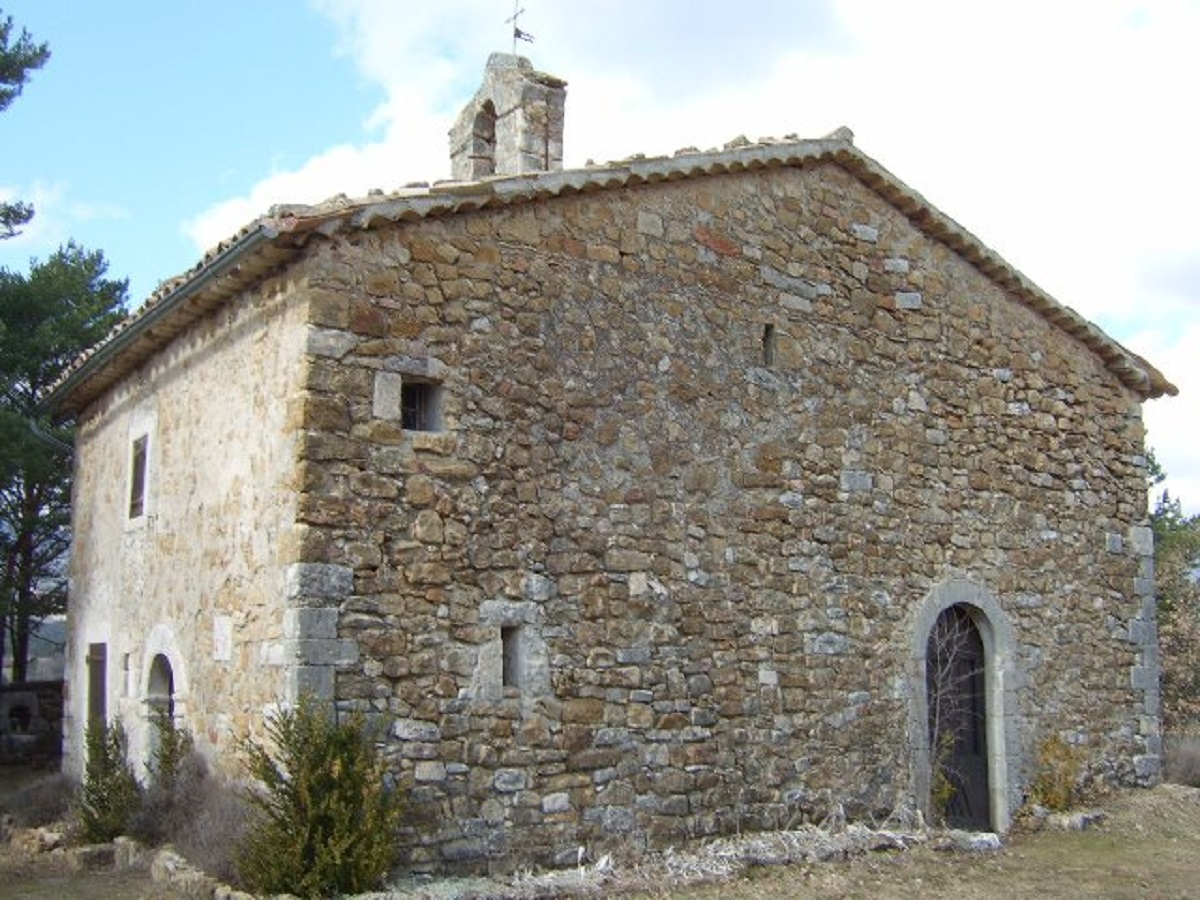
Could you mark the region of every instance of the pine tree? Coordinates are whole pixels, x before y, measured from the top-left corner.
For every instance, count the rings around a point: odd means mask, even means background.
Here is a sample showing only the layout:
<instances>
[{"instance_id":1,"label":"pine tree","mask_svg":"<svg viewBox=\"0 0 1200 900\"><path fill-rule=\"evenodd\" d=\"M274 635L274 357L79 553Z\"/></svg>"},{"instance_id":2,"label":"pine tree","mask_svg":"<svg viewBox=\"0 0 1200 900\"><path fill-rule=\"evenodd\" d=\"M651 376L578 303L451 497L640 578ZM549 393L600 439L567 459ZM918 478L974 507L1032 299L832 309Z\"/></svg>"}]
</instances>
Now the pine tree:
<instances>
[{"instance_id":1,"label":"pine tree","mask_svg":"<svg viewBox=\"0 0 1200 900\"><path fill-rule=\"evenodd\" d=\"M35 44L28 32L23 29L14 38L12 17L4 17L0 10L0 111L6 109L21 92L32 71L38 69L49 59L50 53L46 44ZM30 205L18 201L14 203L0 203L0 239L11 237L17 233L17 229L31 219L34 211Z\"/></svg>"},{"instance_id":2,"label":"pine tree","mask_svg":"<svg viewBox=\"0 0 1200 900\"><path fill-rule=\"evenodd\" d=\"M1181 501L1163 490L1156 498L1149 517L1155 538L1155 575L1162 668L1162 701L1164 726L1172 733L1192 732L1200 727L1200 516L1184 514ZM1154 456L1150 454L1150 485L1156 487L1166 476Z\"/></svg>"},{"instance_id":3,"label":"pine tree","mask_svg":"<svg viewBox=\"0 0 1200 900\"><path fill-rule=\"evenodd\" d=\"M25 680L30 632L43 617L66 610L65 552L68 546L71 481L71 429L53 426L39 405L40 395L80 353L100 340L122 318L128 282L106 279L107 263L101 253L85 251L72 243L58 250L44 263L33 262L28 276L0 269L0 669L6 655L6 637L12 649L13 682Z\"/></svg>"}]
</instances>

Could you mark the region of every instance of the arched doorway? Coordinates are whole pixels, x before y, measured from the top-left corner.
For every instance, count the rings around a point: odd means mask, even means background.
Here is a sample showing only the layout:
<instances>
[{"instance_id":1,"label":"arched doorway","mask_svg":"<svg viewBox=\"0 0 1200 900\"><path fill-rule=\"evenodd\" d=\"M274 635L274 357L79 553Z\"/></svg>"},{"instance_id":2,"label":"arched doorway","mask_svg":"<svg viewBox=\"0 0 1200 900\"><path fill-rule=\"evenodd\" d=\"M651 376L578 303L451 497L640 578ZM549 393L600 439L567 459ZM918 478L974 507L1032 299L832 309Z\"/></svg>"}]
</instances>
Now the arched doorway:
<instances>
[{"instance_id":1,"label":"arched doorway","mask_svg":"<svg viewBox=\"0 0 1200 900\"><path fill-rule=\"evenodd\" d=\"M173 722L175 715L175 689L173 669L168 658L163 654L157 654L153 659L150 666L147 689L147 715L151 722L152 747L156 745L158 723Z\"/></svg>"},{"instance_id":2,"label":"arched doorway","mask_svg":"<svg viewBox=\"0 0 1200 900\"><path fill-rule=\"evenodd\" d=\"M164 729L174 726L175 712L175 685L173 669L167 656L160 653L153 658L149 672L146 697L148 726L148 754L146 760L147 767L157 758L162 744Z\"/></svg>"},{"instance_id":3,"label":"arched doorway","mask_svg":"<svg viewBox=\"0 0 1200 900\"><path fill-rule=\"evenodd\" d=\"M942 610L930 631L927 642L925 679L931 776L930 780L931 806L935 815L953 827L983 829L992 827L989 801L986 668L986 657L982 636L967 606L957 604Z\"/></svg>"},{"instance_id":4,"label":"arched doorway","mask_svg":"<svg viewBox=\"0 0 1200 900\"><path fill-rule=\"evenodd\" d=\"M910 652L907 684L910 703L909 734L912 750L912 800L931 820L944 816L967 827L1006 831L1010 824L1010 811L1021 803L1019 712L1017 685L1021 682L1015 633L1004 608L983 584L963 577L952 577L935 585L913 609L908 632ZM940 782L937 738L935 731L952 733L950 784ZM953 663L941 678L949 707L939 713L931 708L938 699L937 670ZM958 723L945 713L957 709ZM939 805L935 791L940 787L943 794Z\"/></svg>"}]
</instances>

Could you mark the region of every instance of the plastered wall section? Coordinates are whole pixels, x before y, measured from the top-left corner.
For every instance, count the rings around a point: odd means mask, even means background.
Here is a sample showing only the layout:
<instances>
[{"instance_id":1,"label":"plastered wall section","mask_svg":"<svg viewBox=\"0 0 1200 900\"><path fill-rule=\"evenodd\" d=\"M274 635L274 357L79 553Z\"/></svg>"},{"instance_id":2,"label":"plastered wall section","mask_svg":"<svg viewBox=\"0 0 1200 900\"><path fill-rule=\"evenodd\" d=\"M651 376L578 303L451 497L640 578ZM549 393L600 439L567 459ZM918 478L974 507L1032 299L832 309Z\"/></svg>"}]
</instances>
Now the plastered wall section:
<instances>
[{"instance_id":1,"label":"plastered wall section","mask_svg":"<svg viewBox=\"0 0 1200 900\"><path fill-rule=\"evenodd\" d=\"M412 794L406 858L416 869L491 868L640 849L722 832L781 827L839 809L859 818L926 804L910 716L924 677L913 671L916 612L941 596L983 597L1004 657L994 669L1004 703L994 754L1013 810L1034 772L1038 744L1053 734L1078 747L1089 773L1128 782L1154 778L1158 740L1148 559L1140 402L1092 353L979 273L835 165L728 175L550 200L342 237L315 250L306 264L313 324L324 349L311 361L301 504L303 558L353 573L338 628L361 652L336 675L339 702L377 712L393 724L388 753ZM442 392L438 432L407 432L379 401L395 378L435 382ZM506 628L526 669L513 689L502 674Z\"/></svg>"},{"instance_id":2,"label":"plastered wall section","mask_svg":"<svg viewBox=\"0 0 1200 900\"><path fill-rule=\"evenodd\" d=\"M231 766L234 741L262 726L262 714L286 693L283 610L287 563L294 558L295 462L306 332L304 308L290 282L277 278L190 327L179 339L84 413L77 438L74 539L71 562L69 698L65 740L68 770L79 774L89 680L86 661L90 643L107 644L107 711L127 728L134 760L143 763L151 743L148 697L155 689L150 669L156 655L163 654L171 664L176 715L219 766ZM131 446L142 436L148 443L143 514L130 516Z\"/></svg>"}]
</instances>

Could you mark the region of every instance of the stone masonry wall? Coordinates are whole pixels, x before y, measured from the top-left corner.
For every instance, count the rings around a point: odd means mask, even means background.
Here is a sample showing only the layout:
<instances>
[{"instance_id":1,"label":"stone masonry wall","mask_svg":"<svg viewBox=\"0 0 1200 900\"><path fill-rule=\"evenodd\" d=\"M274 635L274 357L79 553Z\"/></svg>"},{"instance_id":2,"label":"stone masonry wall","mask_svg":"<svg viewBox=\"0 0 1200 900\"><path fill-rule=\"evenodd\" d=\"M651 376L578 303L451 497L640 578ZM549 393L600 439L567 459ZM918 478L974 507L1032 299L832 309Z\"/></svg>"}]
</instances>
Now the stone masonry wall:
<instances>
[{"instance_id":1,"label":"stone masonry wall","mask_svg":"<svg viewBox=\"0 0 1200 900\"><path fill-rule=\"evenodd\" d=\"M107 715L122 719L136 761L145 762L152 737L148 696L153 657L166 655L172 669L178 718L220 768L237 771L233 754L239 739L261 726L264 711L286 697L294 666L285 641L283 603L287 560L295 558L294 525L296 435L302 408L299 391L305 360L306 312L290 283L270 280L256 292L235 299L228 308L191 326L169 349L82 416L77 441L75 490L78 515L74 523L68 662L67 770L80 775L88 704L87 654L90 643L107 644ZM142 434L149 438L145 514L131 519L129 512L131 445Z\"/></svg>"},{"instance_id":2,"label":"stone masonry wall","mask_svg":"<svg viewBox=\"0 0 1200 900\"><path fill-rule=\"evenodd\" d=\"M1144 546L1144 466L1139 402L1088 351L993 284L838 167L769 170L623 189L395 226L321 244L304 265L313 329L302 449L301 559L346 574L337 632L360 652L335 664L338 701L391 717L390 754L413 799L408 859L418 870L499 867L655 846L716 832L785 826L841 802L852 817L914 803L911 651L912 609L949 578L977 583L996 599L1014 636L1009 788L1018 803L1040 740L1058 734L1083 748L1091 771L1124 780L1153 777L1157 720L1144 636L1153 630ZM435 387L440 431L403 430L393 397L406 378Z\"/></svg>"}]
</instances>

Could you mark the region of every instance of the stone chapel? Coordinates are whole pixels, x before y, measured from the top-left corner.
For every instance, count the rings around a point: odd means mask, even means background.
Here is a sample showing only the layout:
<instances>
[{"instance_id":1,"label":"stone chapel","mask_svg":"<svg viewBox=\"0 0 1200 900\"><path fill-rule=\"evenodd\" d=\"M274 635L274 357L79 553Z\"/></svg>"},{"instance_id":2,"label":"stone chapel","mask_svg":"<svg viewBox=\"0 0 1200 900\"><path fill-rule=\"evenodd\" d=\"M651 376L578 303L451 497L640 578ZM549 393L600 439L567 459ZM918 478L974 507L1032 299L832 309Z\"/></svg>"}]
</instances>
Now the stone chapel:
<instances>
[{"instance_id":1,"label":"stone chapel","mask_svg":"<svg viewBox=\"0 0 1200 900\"><path fill-rule=\"evenodd\" d=\"M782 827L840 806L852 818L931 810L931 781L950 774L949 821L1003 831L1027 795L1041 746L1052 738L1076 748L1087 776L1124 784L1152 784L1160 770L1158 661L1141 403L1177 392L1159 371L1040 288L858 148L846 128L820 139L738 140L720 149L562 169L565 83L499 53L450 133L453 180L269 211L169 283L67 372L48 398L58 415L78 420L65 725L67 769L79 774L87 722L120 719L139 761L150 753L153 715L171 713L218 768L234 773L240 739L261 733L267 712L308 692L386 722L386 755L410 797L403 860L413 871L477 871L641 851L719 833Z\"/></svg>"}]
</instances>

